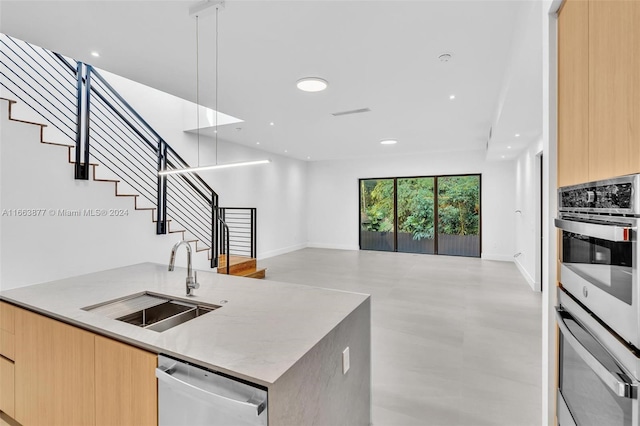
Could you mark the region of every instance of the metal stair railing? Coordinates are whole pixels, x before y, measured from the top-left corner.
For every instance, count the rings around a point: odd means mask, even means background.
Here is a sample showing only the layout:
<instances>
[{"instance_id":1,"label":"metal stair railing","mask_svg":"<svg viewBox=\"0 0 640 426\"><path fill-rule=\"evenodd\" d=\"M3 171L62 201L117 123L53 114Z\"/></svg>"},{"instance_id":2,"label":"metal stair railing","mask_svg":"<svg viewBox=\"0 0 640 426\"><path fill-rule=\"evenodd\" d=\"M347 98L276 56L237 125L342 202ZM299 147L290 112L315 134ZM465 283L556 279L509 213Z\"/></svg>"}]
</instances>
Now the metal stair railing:
<instances>
[{"instance_id":1,"label":"metal stair railing","mask_svg":"<svg viewBox=\"0 0 640 426\"><path fill-rule=\"evenodd\" d=\"M88 180L93 159L134 190L155 209L156 234L165 234L169 231L168 221L174 221L206 246L195 248L199 251L210 250L211 267L218 267L218 253L222 245L229 252L229 244L225 245L218 239L219 207L218 195L197 173L158 176L160 170L185 168L190 166L131 106L104 78L94 67L0 33L0 85L58 129L75 149L75 179Z\"/></svg>"},{"instance_id":2,"label":"metal stair railing","mask_svg":"<svg viewBox=\"0 0 640 426\"><path fill-rule=\"evenodd\" d=\"M220 218L227 228L219 230L221 233L226 232L228 239L227 248L221 247L221 254L242 256L255 258L257 253L257 208L231 207L220 207Z\"/></svg>"}]
</instances>

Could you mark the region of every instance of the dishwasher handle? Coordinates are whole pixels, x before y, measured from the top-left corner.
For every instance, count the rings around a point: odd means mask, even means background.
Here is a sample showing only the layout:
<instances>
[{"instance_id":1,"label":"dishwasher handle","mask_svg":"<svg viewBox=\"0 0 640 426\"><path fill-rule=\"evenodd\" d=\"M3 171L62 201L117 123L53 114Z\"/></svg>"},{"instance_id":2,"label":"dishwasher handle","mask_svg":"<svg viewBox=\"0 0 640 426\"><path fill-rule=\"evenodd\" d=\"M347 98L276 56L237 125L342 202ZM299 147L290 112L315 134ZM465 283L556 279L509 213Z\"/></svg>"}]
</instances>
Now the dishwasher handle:
<instances>
[{"instance_id":1,"label":"dishwasher handle","mask_svg":"<svg viewBox=\"0 0 640 426\"><path fill-rule=\"evenodd\" d=\"M230 398L205 390L177 378L171 374L175 371L173 369L160 367L155 369L155 374L158 379L170 386L180 390L188 395L201 399L204 398L209 398L214 401L222 402L226 405L231 405L231 404L255 411L255 415L258 416L266 409L266 401L256 403L249 401L243 401Z\"/></svg>"}]
</instances>

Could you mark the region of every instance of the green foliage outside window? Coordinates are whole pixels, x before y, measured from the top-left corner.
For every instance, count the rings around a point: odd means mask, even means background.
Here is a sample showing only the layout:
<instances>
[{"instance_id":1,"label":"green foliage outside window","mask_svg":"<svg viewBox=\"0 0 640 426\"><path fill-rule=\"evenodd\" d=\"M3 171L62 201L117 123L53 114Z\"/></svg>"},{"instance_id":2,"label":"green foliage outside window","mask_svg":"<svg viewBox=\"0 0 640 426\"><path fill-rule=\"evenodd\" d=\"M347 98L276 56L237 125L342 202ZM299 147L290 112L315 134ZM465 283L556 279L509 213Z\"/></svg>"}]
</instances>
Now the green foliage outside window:
<instances>
[{"instance_id":1,"label":"green foliage outside window","mask_svg":"<svg viewBox=\"0 0 640 426\"><path fill-rule=\"evenodd\" d=\"M479 176L455 176L453 177L442 177L438 179L438 229L440 233L452 235L479 235ZM414 240L434 239L434 178L397 179L398 200L397 205L398 232L411 233ZM382 180L361 180L361 225L363 230L377 232L394 232L394 183L392 178Z\"/></svg>"}]
</instances>

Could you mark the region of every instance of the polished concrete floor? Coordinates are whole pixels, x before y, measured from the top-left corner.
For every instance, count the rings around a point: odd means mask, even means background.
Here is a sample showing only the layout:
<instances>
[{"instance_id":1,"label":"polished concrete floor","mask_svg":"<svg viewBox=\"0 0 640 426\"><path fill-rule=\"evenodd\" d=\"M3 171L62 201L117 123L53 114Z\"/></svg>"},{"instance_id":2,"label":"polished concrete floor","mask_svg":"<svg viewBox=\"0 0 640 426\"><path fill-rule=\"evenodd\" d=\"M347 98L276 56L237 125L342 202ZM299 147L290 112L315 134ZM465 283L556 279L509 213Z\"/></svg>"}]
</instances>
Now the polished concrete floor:
<instances>
[{"instance_id":1,"label":"polished concrete floor","mask_svg":"<svg viewBox=\"0 0 640 426\"><path fill-rule=\"evenodd\" d=\"M306 249L259 261L260 266L267 267L267 279L372 294L372 352L373 422L375 426L443 425L476 426L493 425L520 426L541 424L541 295L532 291L513 263L490 261L472 258L363 251L350 251L319 249Z\"/></svg>"}]
</instances>

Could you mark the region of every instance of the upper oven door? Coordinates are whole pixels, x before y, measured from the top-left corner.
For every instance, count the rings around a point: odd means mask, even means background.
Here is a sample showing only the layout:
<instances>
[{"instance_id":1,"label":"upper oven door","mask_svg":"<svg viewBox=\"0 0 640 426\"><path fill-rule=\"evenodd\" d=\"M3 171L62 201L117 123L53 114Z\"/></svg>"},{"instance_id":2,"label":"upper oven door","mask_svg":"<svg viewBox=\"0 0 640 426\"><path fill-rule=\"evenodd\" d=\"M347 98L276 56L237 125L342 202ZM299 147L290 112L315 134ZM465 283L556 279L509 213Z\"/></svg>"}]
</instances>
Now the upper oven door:
<instances>
[{"instance_id":1,"label":"upper oven door","mask_svg":"<svg viewBox=\"0 0 640 426\"><path fill-rule=\"evenodd\" d=\"M638 219L602 216L570 215L565 214L561 219L556 219L556 225L562 232L560 281L562 286L618 333L635 346L640 347L638 328L638 295L636 235Z\"/></svg>"}]
</instances>

